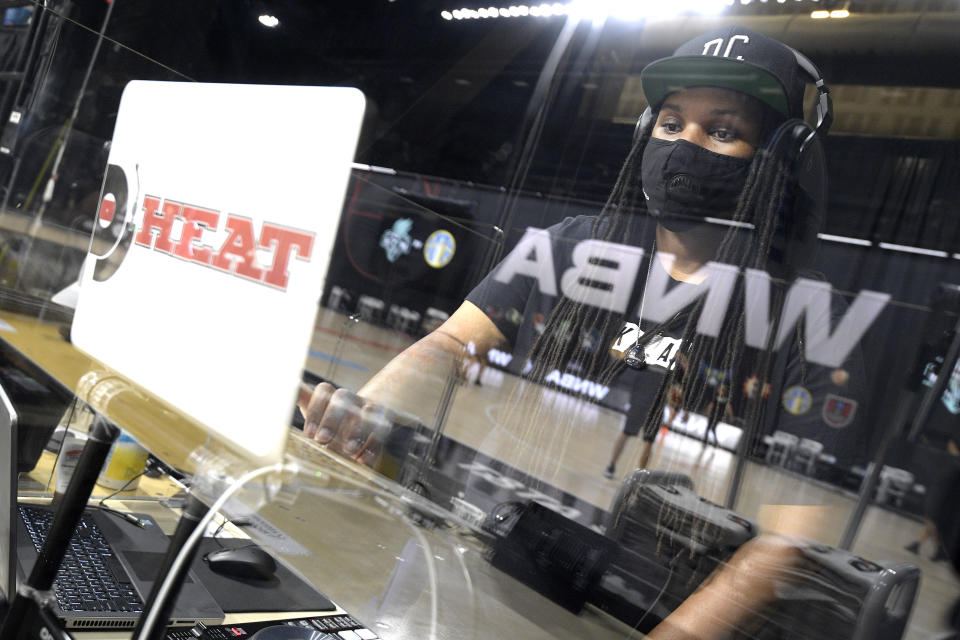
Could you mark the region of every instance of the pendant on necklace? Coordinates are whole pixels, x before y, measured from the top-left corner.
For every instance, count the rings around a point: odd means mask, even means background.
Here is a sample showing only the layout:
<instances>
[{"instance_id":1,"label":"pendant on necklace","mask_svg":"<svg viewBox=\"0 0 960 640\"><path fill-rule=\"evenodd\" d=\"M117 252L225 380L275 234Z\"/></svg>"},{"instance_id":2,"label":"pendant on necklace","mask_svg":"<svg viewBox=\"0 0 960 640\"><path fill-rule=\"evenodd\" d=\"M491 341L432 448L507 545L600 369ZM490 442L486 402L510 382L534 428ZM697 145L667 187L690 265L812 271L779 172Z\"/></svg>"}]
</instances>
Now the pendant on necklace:
<instances>
[{"instance_id":1,"label":"pendant on necklace","mask_svg":"<svg viewBox=\"0 0 960 640\"><path fill-rule=\"evenodd\" d=\"M638 371L646 368L645 350L644 347L638 346L634 346L628 349L624 357L624 361L627 366Z\"/></svg>"}]
</instances>

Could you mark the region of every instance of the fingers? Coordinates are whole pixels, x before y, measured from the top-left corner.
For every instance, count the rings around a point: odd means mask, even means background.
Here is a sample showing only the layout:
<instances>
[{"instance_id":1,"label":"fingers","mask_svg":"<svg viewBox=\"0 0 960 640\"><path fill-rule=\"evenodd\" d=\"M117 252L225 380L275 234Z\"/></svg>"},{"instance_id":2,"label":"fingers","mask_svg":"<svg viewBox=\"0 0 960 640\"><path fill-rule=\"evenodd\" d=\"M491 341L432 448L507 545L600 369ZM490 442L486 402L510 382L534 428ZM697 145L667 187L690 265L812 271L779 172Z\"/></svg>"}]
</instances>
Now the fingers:
<instances>
[{"instance_id":1,"label":"fingers","mask_svg":"<svg viewBox=\"0 0 960 640\"><path fill-rule=\"evenodd\" d=\"M344 451L344 446L349 440L349 434L354 424L360 421L360 413L364 400L356 394L346 389L336 389L333 393L326 396L326 402L323 403L324 397L318 398L318 410L322 408L322 412L317 417L317 430L313 437L318 442L322 444L333 445L336 450Z\"/></svg>"},{"instance_id":2,"label":"fingers","mask_svg":"<svg viewBox=\"0 0 960 640\"><path fill-rule=\"evenodd\" d=\"M393 424L394 414L386 408L368 401L347 389L337 389L327 382L319 384L309 395L302 389L298 405L305 418L304 435L342 455L356 460L371 467L378 458L385 440Z\"/></svg>"},{"instance_id":3,"label":"fingers","mask_svg":"<svg viewBox=\"0 0 960 640\"><path fill-rule=\"evenodd\" d=\"M301 385L297 404L305 420L304 432L307 437L315 439L321 421L332 396L336 390L334 386L326 382L322 382L311 391L306 385Z\"/></svg>"},{"instance_id":4,"label":"fingers","mask_svg":"<svg viewBox=\"0 0 960 640\"><path fill-rule=\"evenodd\" d=\"M373 466L379 457L383 444L393 426L395 416L392 412L381 406L372 404L366 404L361 412L361 420L353 434L353 442L359 446L353 454L354 458L366 465Z\"/></svg>"},{"instance_id":5,"label":"fingers","mask_svg":"<svg viewBox=\"0 0 960 640\"><path fill-rule=\"evenodd\" d=\"M340 454L354 459L371 466L378 458L382 444L391 426L391 413L383 407L372 403L364 403L363 398L355 397L361 404L352 406L350 415L344 419L335 435L328 443L329 448Z\"/></svg>"}]
</instances>

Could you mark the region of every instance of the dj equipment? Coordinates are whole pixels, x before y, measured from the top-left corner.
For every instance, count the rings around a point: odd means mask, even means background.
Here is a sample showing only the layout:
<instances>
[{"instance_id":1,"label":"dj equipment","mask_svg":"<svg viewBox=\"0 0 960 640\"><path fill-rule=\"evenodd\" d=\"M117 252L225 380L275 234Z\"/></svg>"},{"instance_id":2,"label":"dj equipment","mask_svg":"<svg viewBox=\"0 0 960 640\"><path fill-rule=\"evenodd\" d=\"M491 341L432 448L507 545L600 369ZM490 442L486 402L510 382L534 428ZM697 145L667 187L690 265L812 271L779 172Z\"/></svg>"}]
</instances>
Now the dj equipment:
<instances>
[{"instance_id":1,"label":"dj equipment","mask_svg":"<svg viewBox=\"0 0 960 640\"><path fill-rule=\"evenodd\" d=\"M598 605L642 631L650 630L692 593L709 574L758 533L757 523L697 496L687 476L639 470L630 475L612 503L606 533L620 546L600 586L604 596ZM794 568L791 580L776 587L777 604L763 611L763 624L752 634L756 638L830 638L895 640L902 637L919 584L919 570L911 564L881 565L836 548L813 542L801 548L806 563Z\"/></svg>"},{"instance_id":2,"label":"dj equipment","mask_svg":"<svg viewBox=\"0 0 960 640\"><path fill-rule=\"evenodd\" d=\"M260 640L343 640L347 639L362 640L375 640L379 636L349 615L340 614L328 616L244 623L233 625L204 625L202 622L191 628L169 628L165 636L165 640L245 640L249 638Z\"/></svg>"},{"instance_id":3,"label":"dj equipment","mask_svg":"<svg viewBox=\"0 0 960 640\"><path fill-rule=\"evenodd\" d=\"M820 544L812 544L802 549L805 559L813 568L805 571L803 576L776 590L780 601L770 614L765 632L757 635L763 638L848 638L852 640L897 640L902 637L919 587L920 570L912 564L883 565L866 560L847 551Z\"/></svg>"},{"instance_id":4,"label":"dj equipment","mask_svg":"<svg viewBox=\"0 0 960 640\"><path fill-rule=\"evenodd\" d=\"M530 502L524 507L507 535L497 539L492 560L493 565L570 611L578 613L586 602L605 570L614 552L615 543L610 539L535 502Z\"/></svg>"},{"instance_id":5,"label":"dj equipment","mask_svg":"<svg viewBox=\"0 0 960 640\"><path fill-rule=\"evenodd\" d=\"M601 586L610 595L598 604L628 624L637 624L637 611L641 611L639 631L648 631L665 617L693 592L704 578L758 532L756 523L697 495L690 478L682 474L636 470L626 479L612 503L607 522L606 535L619 546Z\"/></svg>"}]
</instances>

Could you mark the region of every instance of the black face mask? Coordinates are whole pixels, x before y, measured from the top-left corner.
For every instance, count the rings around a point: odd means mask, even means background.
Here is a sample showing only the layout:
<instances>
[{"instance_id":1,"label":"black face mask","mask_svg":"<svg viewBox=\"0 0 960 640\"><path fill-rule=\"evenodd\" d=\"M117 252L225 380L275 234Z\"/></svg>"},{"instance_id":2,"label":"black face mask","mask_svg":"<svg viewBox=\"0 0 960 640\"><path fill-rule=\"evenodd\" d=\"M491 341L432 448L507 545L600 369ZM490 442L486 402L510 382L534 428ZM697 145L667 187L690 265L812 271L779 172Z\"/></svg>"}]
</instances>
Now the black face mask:
<instances>
[{"instance_id":1,"label":"black face mask","mask_svg":"<svg viewBox=\"0 0 960 640\"><path fill-rule=\"evenodd\" d=\"M670 141L651 137L643 153L641 173L648 209L664 227L672 231L684 231L702 223L704 217L731 218L743 189L751 160L712 152L685 140Z\"/></svg>"}]
</instances>

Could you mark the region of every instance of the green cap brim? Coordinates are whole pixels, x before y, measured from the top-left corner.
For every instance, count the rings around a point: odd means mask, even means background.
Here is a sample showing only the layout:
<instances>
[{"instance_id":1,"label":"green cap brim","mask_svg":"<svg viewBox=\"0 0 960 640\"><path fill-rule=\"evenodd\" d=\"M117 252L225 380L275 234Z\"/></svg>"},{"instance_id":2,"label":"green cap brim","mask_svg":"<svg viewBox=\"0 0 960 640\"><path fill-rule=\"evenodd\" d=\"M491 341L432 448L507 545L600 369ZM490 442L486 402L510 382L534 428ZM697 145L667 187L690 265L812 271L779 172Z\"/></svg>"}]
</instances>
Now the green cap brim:
<instances>
[{"instance_id":1,"label":"green cap brim","mask_svg":"<svg viewBox=\"0 0 960 640\"><path fill-rule=\"evenodd\" d=\"M767 71L740 60L705 56L668 57L651 63L641 71L641 84L645 96L652 107L658 106L669 94L682 89L698 86L718 87L733 90L755 97L785 116L790 117L786 92L777 78Z\"/></svg>"}]
</instances>

